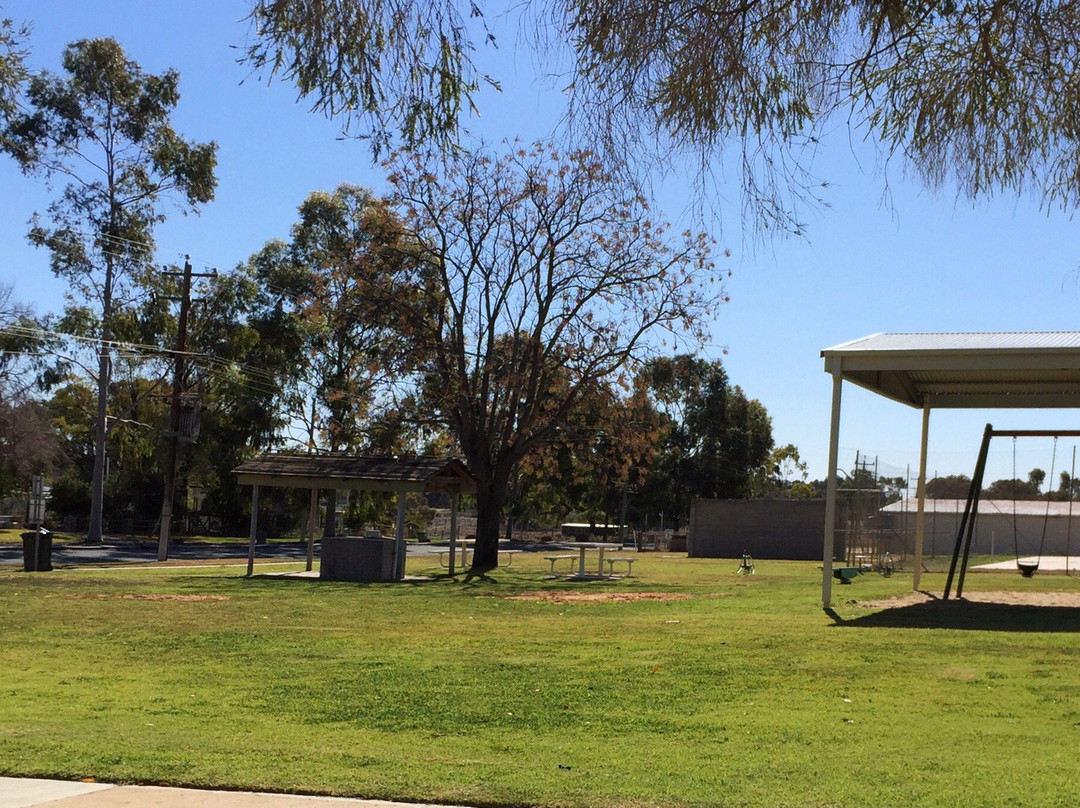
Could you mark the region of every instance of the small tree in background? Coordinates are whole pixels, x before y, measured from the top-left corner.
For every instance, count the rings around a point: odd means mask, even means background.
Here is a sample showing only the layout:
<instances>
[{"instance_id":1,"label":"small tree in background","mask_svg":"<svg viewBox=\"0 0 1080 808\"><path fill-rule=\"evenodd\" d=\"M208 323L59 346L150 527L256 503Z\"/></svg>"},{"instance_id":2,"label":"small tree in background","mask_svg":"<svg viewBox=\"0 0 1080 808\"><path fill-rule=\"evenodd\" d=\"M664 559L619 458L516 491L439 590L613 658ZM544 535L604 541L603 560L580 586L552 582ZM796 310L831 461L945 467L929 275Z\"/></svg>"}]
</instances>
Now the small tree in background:
<instances>
[{"instance_id":1,"label":"small tree in background","mask_svg":"<svg viewBox=\"0 0 1080 808\"><path fill-rule=\"evenodd\" d=\"M738 386L731 385L721 362L684 354L669 358L654 359L646 364L642 372L642 383L647 387L656 407L667 415L669 425L654 464L646 480L646 495L655 508L679 520L687 520L693 498L746 498L758 494L758 483L773 450L771 421L763 405L755 399L749 399Z\"/></svg>"},{"instance_id":2,"label":"small tree in background","mask_svg":"<svg viewBox=\"0 0 1080 808\"><path fill-rule=\"evenodd\" d=\"M994 481L984 488L981 494L982 499L1007 500L1031 500L1040 498L1039 490L1030 480L1012 479L1004 479Z\"/></svg>"},{"instance_id":3,"label":"small tree in background","mask_svg":"<svg viewBox=\"0 0 1080 808\"><path fill-rule=\"evenodd\" d=\"M943 477L936 477L926 482L926 497L934 499L966 499L970 492L971 478L965 475L950 475Z\"/></svg>"}]
</instances>

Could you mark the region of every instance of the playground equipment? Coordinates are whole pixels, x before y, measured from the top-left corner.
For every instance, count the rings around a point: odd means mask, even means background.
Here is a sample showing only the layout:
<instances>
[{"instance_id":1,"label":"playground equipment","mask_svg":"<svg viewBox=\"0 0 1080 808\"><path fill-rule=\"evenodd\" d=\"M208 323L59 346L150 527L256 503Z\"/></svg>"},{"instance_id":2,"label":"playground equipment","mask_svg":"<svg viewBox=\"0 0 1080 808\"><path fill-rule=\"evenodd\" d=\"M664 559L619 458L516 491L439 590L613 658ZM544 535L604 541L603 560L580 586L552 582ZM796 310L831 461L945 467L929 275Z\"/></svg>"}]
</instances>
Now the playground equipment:
<instances>
[{"instance_id":1,"label":"playground equipment","mask_svg":"<svg viewBox=\"0 0 1080 808\"><path fill-rule=\"evenodd\" d=\"M1013 504L1012 523L1017 569L1025 577L1032 577L1039 568L1045 543L1050 510L1050 498L1047 497L1037 555L1034 562L1021 559L1020 538L1017 515L1016 476L1016 438L1043 437L1052 437L1054 441L1050 478L1053 479L1059 437L1080 437L1080 431L1070 430L1045 431L1041 430L995 430L991 424L987 424L985 430L962 519L961 519L945 588L943 599L949 599L958 565L960 574L957 579L956 598L961 597L973 537L990 442L993 437L1013 437ZM1070 524L1071 520L1071 502L1070 498Z\"/></svg>"}]
</instances>

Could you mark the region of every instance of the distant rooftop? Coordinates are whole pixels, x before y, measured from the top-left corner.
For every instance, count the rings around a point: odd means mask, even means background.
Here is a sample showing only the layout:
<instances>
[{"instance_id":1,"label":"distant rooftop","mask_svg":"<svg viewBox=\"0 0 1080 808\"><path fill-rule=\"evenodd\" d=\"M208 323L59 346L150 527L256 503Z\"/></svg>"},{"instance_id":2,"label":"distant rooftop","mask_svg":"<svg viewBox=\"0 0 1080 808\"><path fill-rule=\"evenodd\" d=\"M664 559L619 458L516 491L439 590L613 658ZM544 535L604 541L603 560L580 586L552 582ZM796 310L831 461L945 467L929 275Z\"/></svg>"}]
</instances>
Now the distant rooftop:
<instances>
[{"instance_id":1,"label":"distant rooftop","mask_svg":"<svg viewBox=\"0 0 1080 808\"><path fill-rule=\"evenodd\" d=\"M1080 502L1035 500L1006 500L980 499L978 511L979 516L1004 515L1031 516L1057 518L1067 518L1070 514L1070 504L1072 516L1080 518ZM966 504L966 499L935 499L927 498L924 505L926 514L963 514ZM917 501L914 497L889 504L879 510L888 513L908 512L913 514L917 509Z\"/></svg>"}]
</instances>

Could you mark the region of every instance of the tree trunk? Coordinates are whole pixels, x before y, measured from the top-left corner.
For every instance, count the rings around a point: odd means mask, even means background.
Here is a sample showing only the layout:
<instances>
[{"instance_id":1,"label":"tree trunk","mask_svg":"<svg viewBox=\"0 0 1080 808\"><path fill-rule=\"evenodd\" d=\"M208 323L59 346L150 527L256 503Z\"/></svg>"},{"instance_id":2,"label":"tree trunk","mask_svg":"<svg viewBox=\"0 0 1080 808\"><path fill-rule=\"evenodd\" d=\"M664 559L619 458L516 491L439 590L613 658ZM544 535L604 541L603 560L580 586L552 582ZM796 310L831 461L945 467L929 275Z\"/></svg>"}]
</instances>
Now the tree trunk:
<instances>
[{"instance_id":1,"label":"tree trunk","mask_svg":"<svg viewBox=\"0 0 1080 808\"><path fill-rule=\"evenodd\" d=\"M103 505L108 427L107 417L109 388L111 380L111 317L113 309L114 258L107 249L105 255L106 269L102 293L102 307L100 341L98 348L97 408L95 427L95 451L91 495L91 509L86 542L90 544L101 544L103 532ZM115 201L110 203L110 223L116 219ZM109 176L110 197L114 186L111 170Z\"/></svg>"},{"instance_id":2,"label":"tree trunk","mask_svg":"<svg viewBox=\"0 0 1080 808\"><path fill-rule=\"evenodd\" d=\"M111 365L108 350L103 339L99 352L97 407L95 426L95 450L92 483L90 517L86 542L90 544L101 544L103 534L103 501L106 460L107 406Z\"/></svg>"},{"instance_id":3,"label":"tree trunk","mask_svg":"<svg viewBox=\"0 0 1080 808\"><path fill-rule=\"evenodd\" d=\"M477 523L472 570L484 571L496 568L498 564L498 544L504 495L505 490L489 481L481 481L477 488L476 498L477 510Z\"/></svg>"}]
</instances>

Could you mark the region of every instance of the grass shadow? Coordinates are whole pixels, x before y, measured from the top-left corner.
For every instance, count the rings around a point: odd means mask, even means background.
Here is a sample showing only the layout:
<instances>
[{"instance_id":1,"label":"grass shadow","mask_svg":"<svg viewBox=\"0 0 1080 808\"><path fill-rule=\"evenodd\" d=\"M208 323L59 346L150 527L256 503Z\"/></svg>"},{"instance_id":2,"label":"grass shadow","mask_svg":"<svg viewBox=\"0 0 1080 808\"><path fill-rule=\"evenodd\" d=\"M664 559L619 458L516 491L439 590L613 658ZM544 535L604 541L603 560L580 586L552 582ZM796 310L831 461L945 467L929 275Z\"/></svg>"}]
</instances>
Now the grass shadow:
<instances>
[{"instance_id":1,"label":"grass shadow","mask_svg":"<svg viewBox=\"0 0 1080 808\"><path fill-rule=\"evenodd\" d=\"M824 609L836 626L852 628L901 628L1059 633L1080 632L1080 607L997 603L956 599L945 600L936 598L925 602L888 608L854 618L843 618L831 608Z\"/></svg>"}]
</instances>

